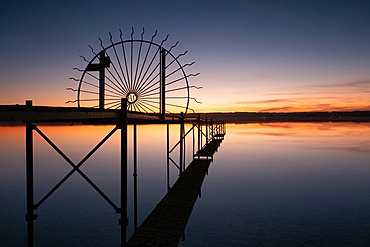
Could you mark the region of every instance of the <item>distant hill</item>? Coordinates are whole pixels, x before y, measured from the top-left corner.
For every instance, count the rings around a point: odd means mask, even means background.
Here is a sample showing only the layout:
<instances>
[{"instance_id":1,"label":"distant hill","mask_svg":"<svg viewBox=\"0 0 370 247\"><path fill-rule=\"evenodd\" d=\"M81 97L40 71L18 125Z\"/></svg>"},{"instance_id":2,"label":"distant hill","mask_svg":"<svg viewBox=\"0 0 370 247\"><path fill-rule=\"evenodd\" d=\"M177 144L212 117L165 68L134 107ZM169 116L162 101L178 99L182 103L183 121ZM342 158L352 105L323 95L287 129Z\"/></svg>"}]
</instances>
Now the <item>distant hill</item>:
<instances>
[{"instance_id":1,"label":"distant hill","mask_svg":"<svg viewBox=\"0 0 370 247\"><path fill-rule=\"evenodd\" d=\"M228 123L244 123L267 122L330 122L346 121L361 122L370 122L370 111L354 111L352 112L307 112L285 113L267 113L245 112L221 113L200 113L201 118L211 118L217 120L222 120ZM187 113L187 117L194 117L198 116L198 114Z\"/></svg>"}]
</instances>

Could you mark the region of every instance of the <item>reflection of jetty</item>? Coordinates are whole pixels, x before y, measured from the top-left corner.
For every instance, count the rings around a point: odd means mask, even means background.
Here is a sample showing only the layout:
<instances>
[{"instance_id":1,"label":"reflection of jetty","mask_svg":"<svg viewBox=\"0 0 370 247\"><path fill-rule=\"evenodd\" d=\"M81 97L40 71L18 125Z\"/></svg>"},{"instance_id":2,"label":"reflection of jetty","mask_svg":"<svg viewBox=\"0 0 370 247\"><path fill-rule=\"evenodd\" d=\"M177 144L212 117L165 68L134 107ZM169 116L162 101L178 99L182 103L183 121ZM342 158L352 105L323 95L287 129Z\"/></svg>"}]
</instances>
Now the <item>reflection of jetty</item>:
<instances>
[{"instance_id":1,"label":"reflection of jetty","mask_svg":"<svg viewBox=\"0 0 370 247\"><path fill-rule=\"evenodd\" d=\"M162 240L160 245L170 244L176 246L182 234L192 211L195 202L200 192L202 182L215 153L225 134L225 127L223 122L199 118L186 118L181 115L170 115L141 113L128 111L124 108L115 110L103 109L60 107L32 106L32 101L26 101L26 105L0 105L0 121L25 123L26 133L26 173L27 207L26 219L28 223L28 246L33 246L34 229L33 224L37 217L35 212L74 172L78 173L106 200L121 217L120 221L121 229L121 245L126 247L126 229L128 225L127 214L127 126L131 123L134 127L134 142L133 146L134 156L134 225L136 232L130 241L134 244L146 242L157 241L151 238L153 234ZM137 124L167 124L167 184L169 191L145 222L137 229ZM56 124L76 122L91 125L113 125L113 129L77 164L73 163L57 146L36 126L40 123ZM115 132L120 132L116 130L120 130L121 142L121 199L120 206L116 205L80 168ZM72 168L70 172L38 202L34 202L33 161L33 133L38 133ZM193 150L194 160L186 169L185 162L185 138L192 132L193 142ZM176 124L180 126L180 140L171 150L169 143L169 124ZM170 161L178 168L180 177L170 190L169 171ZM179 150L179 158L177 162L170 156L175 150ZM157 231L169 229L165 231L168 237L164 237ZM185 132L185 123L190 124L191 128ZM122 99L121 105L126 105L126 99Z\"/></svg>"},{"instance_id":2,"label":"reflection of jetty","mask_svg":"<svg viewBox=\"0 0 370 247\"><path fill-rule=\"evenodd\" d=\"M196 153L196 157L185 170L170 190L129 240L127 246L177 246L182 235L183 237L185 228L198 196L200 197L201 193L201 187L205 176L208 171L211 160L207 157L212 157L222 141L224 134L219 133L217 139L212 140Z\"/></svg>"}]
</instances>

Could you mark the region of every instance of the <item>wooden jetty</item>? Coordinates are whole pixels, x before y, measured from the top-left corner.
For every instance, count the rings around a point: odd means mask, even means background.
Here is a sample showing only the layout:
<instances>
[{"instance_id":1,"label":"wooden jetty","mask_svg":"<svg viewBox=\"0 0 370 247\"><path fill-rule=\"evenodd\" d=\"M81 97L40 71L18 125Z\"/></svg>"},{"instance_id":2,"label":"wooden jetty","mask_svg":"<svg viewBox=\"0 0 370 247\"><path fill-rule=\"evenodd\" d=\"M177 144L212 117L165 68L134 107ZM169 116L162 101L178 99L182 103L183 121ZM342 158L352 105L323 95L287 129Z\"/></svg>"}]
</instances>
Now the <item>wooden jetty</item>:
<instances>
[{"instance_id":1,"label":"wooden jetty","mask_svg":"<svg viewBox=\"0 0 370 247\"><path fill-rule=\"evenodd\" d=\"M34 230L33 223L37 216L34 212L75 172L88 182L105 201L120 215L119 224L121 228L121 246L126 246L128 221L127 208L128 125L133 125L134 209L134 228L138 230L130 242L148 243L152 235L163 235L157 231L165 229L174 236L164 239L158 246L176 245L189 217L209 165L225 133L225 123L201 118L199 114L192 118L186 116L189 109L190 100L200 103L190 95L190 88L200 89L196 85L189 85L188 78L199 74L186 74L183 67L190 66L195 62L182 65L178 59L185 55L187 51L176 56L171 51L178 43L167 49L163 46L169 35L159 43L153 41L157 32L148 40L143 40L144 28L140 39L134 39L132 28L131 39L123 40L120 29L120 41L114 42L110 33L110 45L104 47L100 38L102 50L97 53L90 47L94 56L90 61L81 56L87 63L85 69L74 68L82 73L80 79L68 78L78 82L78 87L66 89L77 92L77 99L65 103L77 103L77 107L59 107L33 106L32 101L27 100L25 105L0 105L0 122L24 123L26 131L26 190L28 246L34 247ZM137 222L137 124L167 124L167 183L168 193L148 219L138 229ZM36 126L41 123L56 124L61 123L78 123L92 125L112 125L112 130L76 165ZM116 205L80 168L116 131L120 133L120 205ZM38 134L73 168L38 202L34 202L33 149L33 134ZM185 164L186 136L192 132L194 161L186 168ZM180 140L170 149L169 124L176 124L180 126ZM170 190L170 164L178 168L180 178ZM179 151L178 159L170 156L175 151ZM186 133L184 124L190 124L191 128ZM126 54L125 49L132 51ZM196 138L195 128L198 132ZM195 151L196 140L198 144Z\"/></svg>"},{"instance_id":2,"label":"wooden jetty","mask_svg":"<svg viewBox=\"0 0 370 247\"><path fill-rule=\"evenodd\" d=\"M185 118L182 114L174 115L144 113L129 111L125 108L115 110L111 109L96 109L92 108L33 106L32 101L26 101L26 105L0 105L0 122L15 123L24 123L26 130L26 178L27 210L26 219L28 226L28 246L33 247L34 231L33 221L37 219L35 212L74 172L78 173L104 198L120 216L121 236L121 246L126 246L126 234L128 224L127 211L127 126L131 124L134 128L134 225L137 230L127 244L129 246L177 246L182 235L200 191L206 173L216 151L225 136L225 128L224 123L206 119L196 118ZM137 149L136 124L167 124L167 185L169 189L168 193L161 201L141 226L137 227ZM43 123L56 124L63 123L78 123L90 125L113 125L112 131L86 155L80 163L75 164L36 126ZM121 192L120 205L116 205L103 191L88 178L80 168L117 130L120 130L121 143ZM71 171L38 202L34 202L33 151L33 133L38 133L56 152L72 166ZM188 167L185 166L185 137L193 131L193 151L194 159ZM180 128L180 140L171 150L169 144L169 124L178 124ZM179 178L170 189L169 171L170 161L179 169ZM175 149L179 151L179 161L175 162L170 155ZM185 133L185 123L191 124L191 128ZM124 97L120 105L126 105L128 101ZM195 142L198 142L198 147L195 151ZM195 131L196 127L198 133L196 138Z\"/></svg>"},{"instance_id":3,"label":"wooden jetty","mask_svg":"<svg viewBox=\"0 0 370 247\"><path fill-rule=\"evenodd\" d=\"M221 139L219 140L213 140L204 146L201 150L197 152L196 157L185 170L180 177L169 191L128 241L127 246L177 246L184 233L185 228L189 219L195 203L197 199L201 194L201 187L212 159L207 159L213 156L222 141Z\"/></svg>"},{"instance_id":4,"label":"wooden jetty","mask_svg":"<svg viewBox=\"0 0 370 247\"><path fill-rule=\"evenodd\" d=\"M218 139L214 139L209 142L204 148L196 152L196 154L194 154L194 158L198 158L199 159L203 157L210 158L213 160L213 156L214 154L217 150L221 143L223 139L222 139L220 138ZM221 136L223 137L225 135L220 135L221 138Z\"/></svg>"}]
</instances>

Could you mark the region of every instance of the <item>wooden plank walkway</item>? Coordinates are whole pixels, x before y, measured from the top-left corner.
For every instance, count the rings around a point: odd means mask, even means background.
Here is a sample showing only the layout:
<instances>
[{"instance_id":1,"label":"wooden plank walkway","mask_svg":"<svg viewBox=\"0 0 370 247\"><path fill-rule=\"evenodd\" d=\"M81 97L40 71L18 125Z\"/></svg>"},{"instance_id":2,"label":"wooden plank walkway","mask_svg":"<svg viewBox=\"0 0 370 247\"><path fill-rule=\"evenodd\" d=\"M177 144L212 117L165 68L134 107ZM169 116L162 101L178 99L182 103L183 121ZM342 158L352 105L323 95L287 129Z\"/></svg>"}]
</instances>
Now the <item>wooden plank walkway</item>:
<instances>
[{"instance_id":1,"label":"wooden plank walkway","mask_svg":"<svg viewBox=\"0 0 370 247\"><path fill-rule=\"evenodd\" d=\"M86 124L117 124L120 110L110 109L105 109L69 107L32 106L22 105L0 105L0 121L9 122L22 122L29 121L42 123L40 122L80 122ZM127 111L128 124L144 123L147 124L157 124L164 123L177 124L181 123L181 118L178 116L167 116L164 120L160 114L155 114ZM196 119L186 118L190 121L196 121Z\"/></svg>"},{"instance_id":2,"label":"wooden plank walkway","mask_svg":"<svg viewBox=\"0 0 370 247\"><path fill-rule=\"evenodd\" d=\"M201 186L210 164L211 160L194 160L184 172L182 177L178 179L174 185L137 230L135 234L128 241L127 246L177 246L181 237L183 234L187 223L195 203L200 193Z\"/></svg>"},{"instance_id":3,"label":"wooden plank walkway","mask_svg":"<svg viewBox=\"0 0 370 247\"><path fill-rule=\"evenodd\" d=\"M194 158L198 158L198 159L202 157L206 157L206 158L210 157L212 158L215 152L216 152L222 141L222 139L214 139L208 143L204 148L197 152L194 156Z\"/></svg>"},{"instance_id":4,"label":"wooden plank walkway","mask_svg":"<svg viewBox=\"0 0 370 247\"><path fill-rule=\"evenodd\" d=\"M177 246L184 231L196 201L201 192L201 187L212 159L207 158L216 152L222 140L213 140L210 142L201 150L197 154L198 159L194 159L169 191L154 209L147 218L132 236L127 243L127 246L131 247L138 246ZM207 159L199 159L205 156Z\"/></svg>"}]
</instances>

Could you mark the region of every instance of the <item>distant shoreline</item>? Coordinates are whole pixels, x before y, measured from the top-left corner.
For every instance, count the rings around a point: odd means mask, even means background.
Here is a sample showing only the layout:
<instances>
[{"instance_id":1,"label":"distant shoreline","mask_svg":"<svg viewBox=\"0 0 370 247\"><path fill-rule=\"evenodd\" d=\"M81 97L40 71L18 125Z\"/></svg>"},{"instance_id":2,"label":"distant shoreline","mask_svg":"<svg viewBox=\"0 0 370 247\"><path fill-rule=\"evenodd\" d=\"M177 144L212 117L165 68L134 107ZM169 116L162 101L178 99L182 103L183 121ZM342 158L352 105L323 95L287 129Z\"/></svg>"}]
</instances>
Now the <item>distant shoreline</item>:
<instances>
[{"instance_id":1,"label":"distant shoreline","mask_svg":"<svg viewBox=\"0 0 370 247\"><path fill-rule=\"evenodd\" d=\"M245 112L223 113L200 113L201 118L205 118L224 121L227 123L255 123L278 122L370 122L370 111L354 111L352 112L306 112L284 113L269 113ZM194 117L198 116L198 114L187 114L187 117Z\"/></svg>"}]
</instances>

